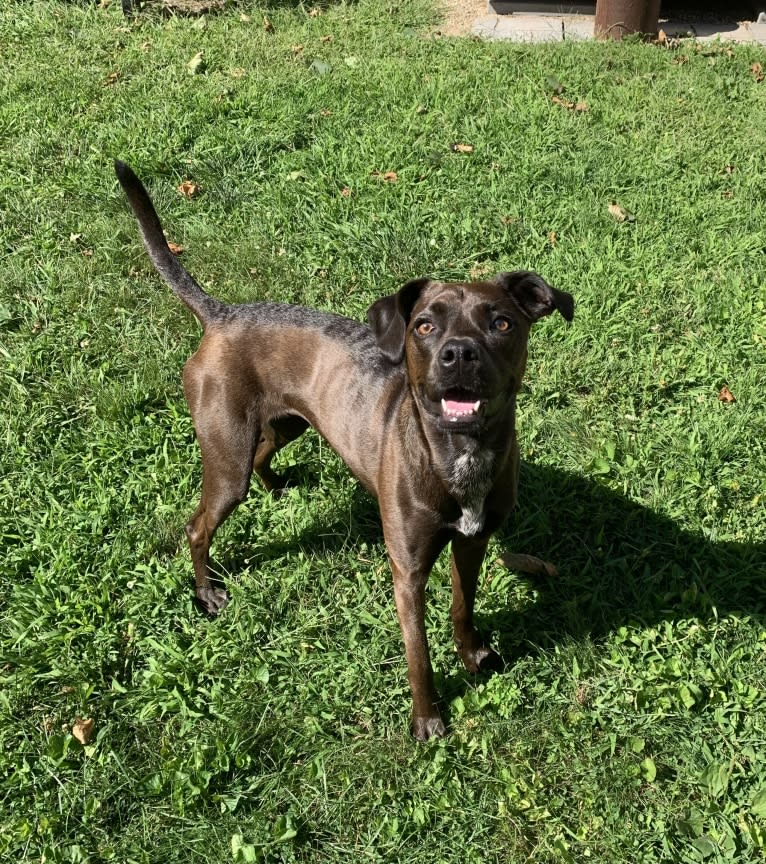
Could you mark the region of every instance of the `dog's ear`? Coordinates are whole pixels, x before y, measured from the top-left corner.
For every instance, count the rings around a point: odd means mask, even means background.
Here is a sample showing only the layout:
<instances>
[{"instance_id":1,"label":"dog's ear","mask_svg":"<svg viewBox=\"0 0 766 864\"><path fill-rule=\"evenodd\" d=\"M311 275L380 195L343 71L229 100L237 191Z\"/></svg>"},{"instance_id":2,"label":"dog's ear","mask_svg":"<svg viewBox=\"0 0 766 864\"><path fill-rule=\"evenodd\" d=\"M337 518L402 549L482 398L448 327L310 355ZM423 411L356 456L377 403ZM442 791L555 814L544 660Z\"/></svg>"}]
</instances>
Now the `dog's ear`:
<instances>
[{"instance_id":1,"label":"dog's ear","mask_svg":"<svg viewBox=\"0 0 766 864\"><path fill-rule=\"evenodd\" d=\"M406 329L413 309L422 291L430 282L429 277L409 281L395 294L379 299L368 308L367 320L382 353L393 364L400 364L404 357Z\"/></svg>"},{"instance_id":2,"label":"dog's ear","mask_svg":"<svg viewBox=\"0 0 766 864\"><path fill-rule=\"evenodd\" d=\"M494 281L508 291L522 311L533 323L556 310L568 321L572 321L574 314L574 300L571 294L552 287L544 279L534 272L526 271L516 271L496 274Z\"/></svg>"}]
</instances>

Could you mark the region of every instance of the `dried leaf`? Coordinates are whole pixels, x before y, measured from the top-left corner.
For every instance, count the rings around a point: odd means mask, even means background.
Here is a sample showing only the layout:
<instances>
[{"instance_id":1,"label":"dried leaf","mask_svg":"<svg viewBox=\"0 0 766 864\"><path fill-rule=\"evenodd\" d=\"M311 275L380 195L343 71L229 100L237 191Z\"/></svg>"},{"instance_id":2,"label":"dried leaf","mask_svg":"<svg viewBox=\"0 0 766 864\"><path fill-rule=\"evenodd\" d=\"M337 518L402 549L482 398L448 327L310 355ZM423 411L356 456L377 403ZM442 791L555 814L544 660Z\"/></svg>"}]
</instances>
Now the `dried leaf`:
<instances>
[{"instance_id":1,"label":"dried leaf","mask_svg":"<svg viewBox=\"0 0 766 864\"><path fill-rule=\"evenodd\" d=\"M93 735L95 728L95 724L93 719L84 719L77 716L75 722L72 727L72 735L81 745L87 745L90 741Z\"/></svg>"},{"instance_id":2,"label":"dried leaf","mask_svg":"<svg viewBox=\"0 0 766 864\"><path fill-rule=\"evenodd\" d=\"M313 7L308 13L309 17L313 18L317 18L323 14L323 10L318 7Z\"/></svg>"},{"instance_id":3,"label":"dried leaf","mask_svg":"<svg viewBox=\"0 0 766 864\"><path fill-rule=\"evenodd\" d=\"M719 401L729 404L736 402L736 400L734 396L728 387L729 386L724 385L719 392L718 397Z\"/></svg>"},{"instance_id":4,"label":"dried leaf","mask_svg":"<svg viewBox=\"0 0 766 864\"><path fill-rule=\"evenodd\" d=\"M348 187L343 187L340 193L342 197L349 197L351 194L351 189Z\"/></svg>"},{"instance_id":5,"label":"dried leaf","mask_svg":"<svg viewBox=\"0 0 766 864\"><path fill-rule=\"evenodd\" d=\"M396 172L392 171L387 172L383 173L378 171L374 171L370 173L372 177L382 180L386 182L397 182L398 176Z\"/></svg>"},{"instance_id":6,"label":"dried leaf","mask_svg":"<svg viewBox=\"0 0 766 864\"><path fill-rule=\"evenodd\" d=\"M752 74L756 82L757 83L761 83L764 79L764 74L762 64L759 62L754 62L750 67L751 74Z\"/></svg>"},{"instance_id":7,"label":"dried leaf","mask_svg":"<svg viewBox=\"0 0 766 864\"><path fill-rule=\"evenodd\" d=\"M294 44L291 49L293 54L293 55L297 56L303 52L304 48L305 47L301 44Z\"/></svg>"},{"instance_id":8,"label":"dried leaf","mask_svg":"<svg viewBox=\"0 0 766 864\"><path fill-rule=\"evenodd\" d=\"M197 195L200 191L199 185L189 180L184 180L177 189L180 194L189 199Z\"/></svg>"},{"instance_id":9,"label":"dried leaf","mask_svg":"<svg viewBox=\"0 0 766 864\"><path fill-rule=\"evenodd\" d=\"M83 236L81 233L71 233L69 239L71 244L72 243L78 243L82 240Z\"/></svg>"},{"instance_id":10,"label":"dried leaf","mask_svg":"<svg viewBox=\"0 0 766 864\"><path fill-rule=\"evenodd\" d=\"M330 34L329 34L322 36L320 41L324 44L328 44L332 42L334 37Z\"/></svg>"},{"instance_id":11,"label":"dried leaf","mask_svg":"<svg viewBox=\"0 0 766 864\"><path fill-rule=\"evenodd\" d=\"M589 108L586 102L575 102L555 95L551 97L552 102L565 108L577 112L587 112Z\"/></svg>"},{"instance_id":12,"label":"dried leaf","mask_svg":"<svg viewBox=\"0 0 766 864\"><path fill-rule=\"evenodd\" d=\"M167 241L167 245L171 252L175 255L181 255L184 251L184 247L171 241Z\"/></svg>"},{"instance_id":13,"label":"dried leaf","mask_svg":"<svg viewBox=\"0 0 766 864\"><path fill-rule=\"evenodd\" d=\"M108 74L104 82L105 86L114 86L119 79L121 74L119 70L115 70Z\"/></svg>"},{"instance_id":14,"label":"dried leaf","mask_svg":"<svg viewBox=\"0 0 766 864\"><path fill-rule=\"evenodd\" d=\"M557 231L550 231L548 237L551 248L555 248L558 242Z\"/></svg>"},{"instance_id":15,"label":"dried leaf","mask_svg":"<svg viewBox=\"0 0 766 864\"><path fill-rule=\"evenodd\" d=\"M243 23L250 23L252 19L248 14L242 13L239 18L240 22Z\"/></svg>"},{"instance_id":16,"label":"dried leaf","mask_svg":"<svg viewBox=\"0 0 766 864\"><path fill-rule=\"evenodd\" d=\"M186 65L189 73L194 75L203 73L205 69L204 51L200 51L191 58Z\"/></svg>"},{"instance_id":17,"label":"dried leaf","mask_svg":"<svg viewBox=\"0 0 766 864\"><path fill-rule=\"evenodd\" d=\"M267 16L263 16L263 30L268 33L274 33L274 25Z\"/></svg>"},{"instance_id":18,"label":"dried leaf","mask_svg":"<svg viewBox=\"0 0 766 864\"><path fill-rule=\"evenodd\" d=\"M615 201L612 201L608 206L608 212L617 222L630 222L635 221L635 217L627 210Z\"/></svg>"},{"instance_id":19,"label":"dried leaf","mask_svg":"<svg viewBox=\"0 0 766 864\"><path fill-rule=\"evenodd\" d=\"M474 151L474 147L470 144L460 143L456 142L451 145L451 149L453 152L464 153L471 153Z\"/></svg>"},{"instance_id":20,"label":"dried leaf","mask_svg":"<svg viewBox=\"0 0 766 864\"><path fill-rule=\"evenodd\" d=\"M656 40L657 44L661 45L665 45L668 41L667 36L664 30L660 28L658 32Z\"/></svg>"}]
</instances>

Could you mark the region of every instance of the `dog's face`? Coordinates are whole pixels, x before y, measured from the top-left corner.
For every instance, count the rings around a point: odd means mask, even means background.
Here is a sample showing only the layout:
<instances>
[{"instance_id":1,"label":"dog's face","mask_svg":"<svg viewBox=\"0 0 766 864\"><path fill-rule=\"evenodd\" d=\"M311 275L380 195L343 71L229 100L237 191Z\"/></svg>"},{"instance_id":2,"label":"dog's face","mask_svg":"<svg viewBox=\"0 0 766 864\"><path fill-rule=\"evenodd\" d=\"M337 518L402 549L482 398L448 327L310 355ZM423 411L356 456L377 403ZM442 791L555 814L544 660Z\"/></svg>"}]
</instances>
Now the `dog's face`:
<instances>
[{"instance_id":1,"label":"dog's face","mask_svg":"<svg viewBox=\"0 0 766 864\"><path fill-rule=\"evenodd\" d=\"M571 295L553 288L533 272L500 273L489 281L470 283L444 283L423 279L408 282L397 294L379 300L368 310L368 319L383 354L392 363L406 363L411 389L423 416L444 430L476 435L506 411L519 387L526 363L528 333L533 322L557 309L568 320L572 319L574 303Z\"/></svg>"}]
</instances>

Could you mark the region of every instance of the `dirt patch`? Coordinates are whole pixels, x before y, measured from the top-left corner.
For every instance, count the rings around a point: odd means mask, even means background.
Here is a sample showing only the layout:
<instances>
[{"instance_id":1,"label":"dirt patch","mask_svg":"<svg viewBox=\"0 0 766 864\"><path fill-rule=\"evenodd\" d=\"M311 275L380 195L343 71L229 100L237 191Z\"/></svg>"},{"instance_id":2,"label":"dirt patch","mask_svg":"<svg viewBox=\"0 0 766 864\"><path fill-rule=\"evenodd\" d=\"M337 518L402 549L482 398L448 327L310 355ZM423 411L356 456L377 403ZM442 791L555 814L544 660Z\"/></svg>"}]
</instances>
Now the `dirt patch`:
<instances>
[{"instance_id":1,"label":"dirt patch","mask_svg":"<svg viewBox=\"0 0 766 864\"><path fill-rule=\"evenodd\" d=\"M447 36L461 36L470 35L473 22L478 18L489 14L487 0L441 0L439 10L443 16L443 20L436 26L435 31L438 35Z\"/></svg>"}]
</instances>

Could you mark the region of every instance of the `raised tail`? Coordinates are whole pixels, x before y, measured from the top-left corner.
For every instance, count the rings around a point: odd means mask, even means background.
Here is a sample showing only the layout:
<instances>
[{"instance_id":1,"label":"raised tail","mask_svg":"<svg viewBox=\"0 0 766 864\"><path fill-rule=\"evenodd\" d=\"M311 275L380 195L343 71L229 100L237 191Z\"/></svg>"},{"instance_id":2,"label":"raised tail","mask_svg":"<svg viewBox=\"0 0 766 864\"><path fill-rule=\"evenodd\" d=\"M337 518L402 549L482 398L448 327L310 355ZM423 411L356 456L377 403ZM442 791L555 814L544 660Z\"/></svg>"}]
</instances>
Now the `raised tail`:
<instances>
[{"instance_id":1,"label":"raised tail","mask_svg":"<svg viewBox=\"0 0 766 864\"><path fill-rule=\"evenodd\" d=\"M158 215L146 190L131 168L117 159L114 164L117 177L136 216L144 244L150 259L158 272L178 297L195 315L205 328L206 324L219 316L224 307L223 303L208 295L185 269L168 247Z\"/></svg>"}]
</instances>

